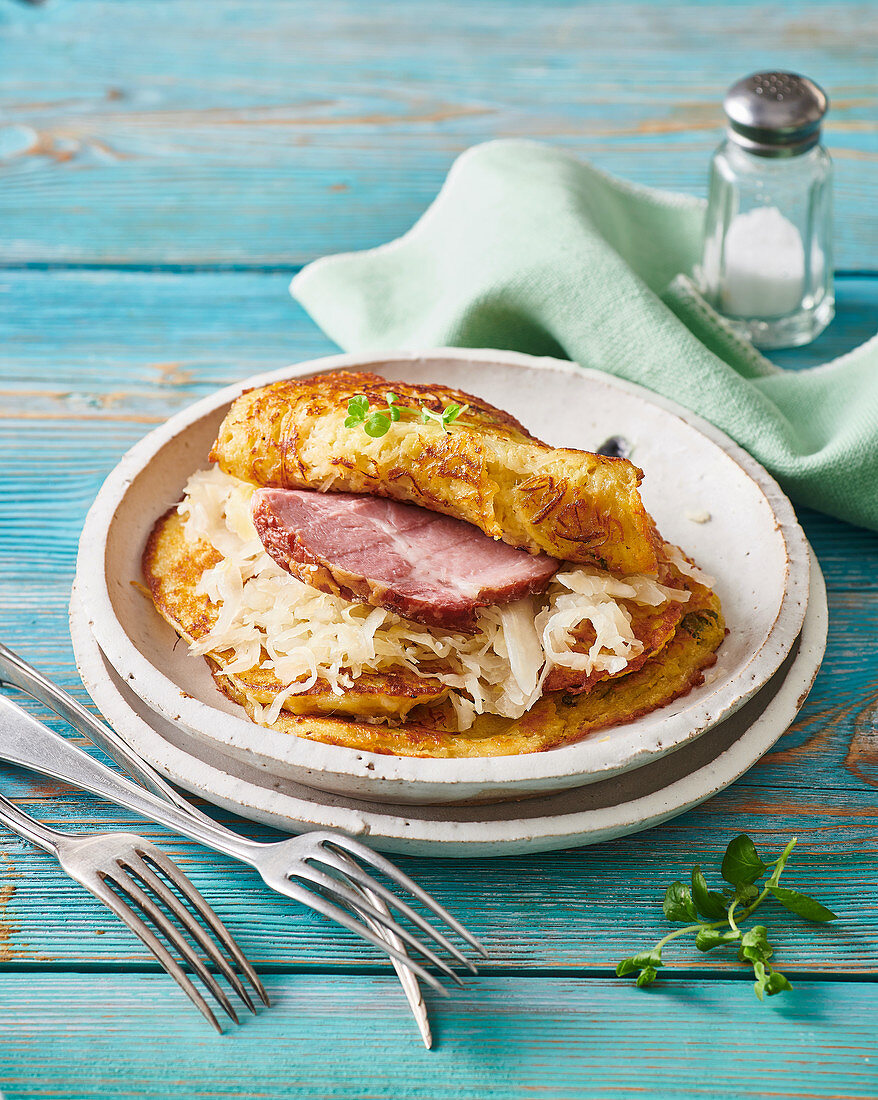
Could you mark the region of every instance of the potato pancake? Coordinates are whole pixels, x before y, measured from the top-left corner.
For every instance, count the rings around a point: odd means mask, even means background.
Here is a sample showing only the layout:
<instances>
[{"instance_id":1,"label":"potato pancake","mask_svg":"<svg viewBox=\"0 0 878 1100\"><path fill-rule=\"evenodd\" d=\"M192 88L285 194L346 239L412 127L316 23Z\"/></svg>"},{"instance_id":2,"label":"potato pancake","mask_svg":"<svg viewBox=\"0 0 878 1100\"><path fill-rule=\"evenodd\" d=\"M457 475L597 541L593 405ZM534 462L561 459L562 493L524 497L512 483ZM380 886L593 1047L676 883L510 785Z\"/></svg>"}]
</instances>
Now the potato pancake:
<instances>
[{"instance_id":1,"label":"potato pancake","mask_svg":"<svg viewBox=\"0 0 878 1100\"><path fill-rule=\"evenodd\" d=\"M594 731L627 722L673 700L701 682L725 633L719 602L711 590L666 561L661 575L666 591L686 589L686 597L653 605L625 602L637 646L620 673L605 669L587 675L557 666L546 677L545 692L517 718L488 713L475 714L468 729L459 729L448 686L439 677L447 670L440 655L418 673L404 667L354 675L341 693L319 676L304 690L283 696L289 686L264 664L263 649L247 668L235 668L235 654L229 650L208 650L205 655L220 691L243 706L250 718L272 729L322 742L402 756L445 757L494 756L540 751L579 740ZM205 591L205 578L224 562L223 554L207 541L187 538L185 519L173 508L157 521L143 555L143 571L156 608L188 643L204 642L216 626L224 606ZM582 628L572 647L586 650L594 639ZM282 695L282 707L276 717L266 717L266 709Z\"/></svg>"},{"instance_id":2,"label":"potato pancake","mask_svg":"<svg viewBox=\"0 0 878 1100\"><path fill-rule=\"evenodd\" d=\"M656 574L658 562L654 531L637 491L643 473L628 460L546 445L529 434L513 417L474 396L441 386L389 382L373 373L339 372L315 377L284 381L247 392L235 401L220 428L211 456L226 473L259 486L367 493L414 504L461 519L514 546L572 562L587 562L613 572ZM345 427L350 399L364 394L372 408L385 407L391 393L406 411L387 434L372 439L359 427ZM421 423L420 408L439 413L449 405L467 406L447 431L434 422Z\"/></svg>"}]
</instances>

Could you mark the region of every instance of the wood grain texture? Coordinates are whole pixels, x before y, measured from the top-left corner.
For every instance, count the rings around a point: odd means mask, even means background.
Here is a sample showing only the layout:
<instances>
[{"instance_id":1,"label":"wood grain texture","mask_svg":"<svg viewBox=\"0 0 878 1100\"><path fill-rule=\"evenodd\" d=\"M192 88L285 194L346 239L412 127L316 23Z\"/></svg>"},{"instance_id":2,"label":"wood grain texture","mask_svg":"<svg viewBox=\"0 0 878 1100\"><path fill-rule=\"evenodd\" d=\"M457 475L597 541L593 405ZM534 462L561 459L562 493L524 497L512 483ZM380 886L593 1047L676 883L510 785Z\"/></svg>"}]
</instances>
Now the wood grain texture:
<instances>
[{"instance_id":1,"label":"wood grain texture","mask_svg":"<svg viewBox=\"0 0 878 1100\"><path fill-rule=\"evenodd\" d=\"M837 164L838 262L842 268L873 268L878 216L871 201L878 148L874 44L878 15L873 4L788 0L768 6L758 2L649 4L548 2L429 0L403 6L390 0L215 1L207 19L198 0L147 0L121 5L104 0L59 1L42 8L5 4L0 20L3 69L0 85L0 260L136 263L300 263L327 252L373 246L406 230L434 196L453 158L471 144L497 137L528 136L561 144L632 180L704 194L708 158L721 133L720 97L733 79L762 67L787 67L813 74L834 100L827 141Z\"/></svg>"},{"instance_id":2,"label":"wood grain texture","mask_svg":"<svg viewBox=\"0 0 878 1100\"><path fill-rule=\"evenodd\" d=\"M179 1015L180 993L166 977L110 974L66 976L63 1000L53 976L25 974L0 977L3 1018L0 1022L0 1084L9 1100L42 1097L84 1100L136 1097L164 1100L170 1096L298 1098L302 1100L511 1100L518 1097L570 1100L725 1098L787 1100L873 1100L878 1090L878 1066L873 1058L878 1014L878 985L798 981L794 998L759 1005L749 981L693 986L678 982L645 993L617 980L498 978L473 981L450 1002L430 1002L437 1045L431 1054L420 1048L393 980L382 977L332 977L298 974L268 980L274 1007L220 1037L210 1033L194 1012Z\"/></svg>"},{"instance_id":3,"label":"wood grain texture","mask_svg":"<svg viewBox=\"0 0 878 1100\"><path fill-rule=\"evenodd\" d=\"M65 620L78 534L90 501L121 453L154 425L211 389L258 370L334 350L287 295L285 273L7 272L2 299L9 303L0 439L0 615L4 640L87 702L73 665ZM802 835L802 883L844 913L861 899L868 914L878 912L874 881L878 762L873 733L878 708L874 639L878 622L878 536L808 512L802 519L825 570L830 590L831 628L827 660L803 713L773 753L730 791L677 821L637 838L586 851L494 862L406 861L408 869L456 907L493 948L497 967L580 967L606 969L631 948L651 942L661 923L658 905L665 882L696 859L711 867L734 832L749 828L774 845L794 830ZM5 881L14 887L0 921L6 935L0 954L10 966L147 962L148 958L117 924L27 844L5 837L2 850L9 862ZM298 909L261 889L249 873L234 870L196 847L168 838L169 844L257 959L273 966L370 966L377 954ZM814 944L810 928L792 923L784 943L796 965L837 972L873 972L877 959L868 945L878 930L870 914L862 926L840 926ZM4 770L4 787L53 822L134 825L134 819L44 780ZM878 280L849 279L840 286L841 301L878 301ZM849 337L844 319L826 335L840 349ZM724 966L722 960L700 960L701 967ZM45 509L46 483L51 482L51 506ZM804 354L785 353L794 365ZM253 836L267 831L244 825Z\"/></svg>"},{"instance_id":4,"label":"wood grain texture","mask_svg":"<svg viewBox=\"0 0 878 1100\"><path fill-rule=\"evenodd\" d=\"M649 947L669 929L660 910L665 887L700 862L714 889L722 886L718 869L725 844L746 829L765 853L778 852L792 833L801 841L787 876L789 883L829 904L841 919L830 927L816 927L791 916L772 902L759 915L771 929L779 966L812 974L878 976L873 946L878 934L878 889L875 884L875 819L854 796L843 792L815 792L811 797L743 782L681 818L643 834L592 848L495 860L396 859L400 866L440 899L485 943L491 956L487 972L568 970L608 976L621 958ZM102 803L40 780L12 785L6 768L0 771L3 787L40 820L75 831L96 828L133 828L168 850L213 905L256 965L273 969L359 970L387 966L379 952L307 910L264 889L256 874ZM0 961L8 971L37 967L58 973L72 966L116 964L158 969L136 940L101 906L58 871L50 858L4 835L0 858L3 883L13 889L0 907ZM733 953L698 954L689 943L667 948L667 967L708 976L741 973ZM268 838L267 830L235 822L248 836Z\"/></svg>"},{"instance_id":5,"label":"wood grain texture","mask_svg":"<svg viewBox=\"0 0 878 1100\"><path fill-rule=\"evenodd\" d=\"M801 838L790 881L817 895L844 917L837 926L819 931L781 915L783 951L796 966L839 972L875 973L878 914L875 790L878 780L874 733L878 704L874 680L878 593L832 592L831 633L826 662L800 718L769 755L733 787L687 815L642 835L586 850L493 861L400 860L408 872L448 903L490 947L494 966L609 968L629 950L652 943L662 928L660 901L665 885L696 862L715 870L728 839L745 829L771 851L793 833ZM38 815L61 827L135 827L169 847L256 959L274 965L371 965L379 956L350 937L264 890L254 875L64 785L3 768L2 787ZM3 837L4 883L13 887L0 922L6 933L0 954L10 965L145 961L148 957L117 923L66 879L49 859L15 838ZM66 605L73 550L73 541L40 581L23 569L0 586L0 610L8 643L87 702L75 672L66 635ZM721 958L697 959L686 962L709 970L727 965ZM269 837L269 830L237 821L249 836ZM51 579L61 568L64 580Z\"/></svg>"},{"instance_id":6,"label":"wood grain texture","mask_svg":"<svg viewBox=\"0 0 878 1100\"><path fill-rule=\"evenodd\" d=\"M575 2L328 0L136 0L56 0L42 7L0 6L0 638L87 702L73 665L65 618L78 534L91 499L124 450L167 417L221 384L335 350L286 293L292 271L323 253L378 245L408 228L430 202L458 152L491 137L528 136L558 143L629 179L700 194L719 129L721 92L746 70L785 66L815 75L834 100L827 136L837 170L838 319L814 346L776 355L791 370L827 360L873 336L878 315L874 173L878 144L874 4L811 0L600 4ZM422 1052L396 983L379 953L262 887L252 873L61 784L0 767L0 788L44 820L72 830L134 826L163 845L193 877L265 973L276 1006L221 1039L215 1039L134 938L42 854L5 832L0 837L0 1088L6 1097L268 1097L387 1098L770 1097L875 1099L878 1002L878 536L805 510L801 517L828 580L831 621L826 661L802 714L772 752L727 792L663 827L595 848L499 860L399 860L489 944L488 974L448 1003L431 1003L437 1051ZM769 852L799 834L789 881L832 905L842 919L819 929L767 907L780 963L797 982L793 993L760 1007L735 960L669 948L670 979L647 994L610 977L617 958L650 944L667 929L659 904L666 883L699 861L713 881L727 839L746 828ZM271 831L214 811L252 837Z\"/></svg>"}]
</instances>

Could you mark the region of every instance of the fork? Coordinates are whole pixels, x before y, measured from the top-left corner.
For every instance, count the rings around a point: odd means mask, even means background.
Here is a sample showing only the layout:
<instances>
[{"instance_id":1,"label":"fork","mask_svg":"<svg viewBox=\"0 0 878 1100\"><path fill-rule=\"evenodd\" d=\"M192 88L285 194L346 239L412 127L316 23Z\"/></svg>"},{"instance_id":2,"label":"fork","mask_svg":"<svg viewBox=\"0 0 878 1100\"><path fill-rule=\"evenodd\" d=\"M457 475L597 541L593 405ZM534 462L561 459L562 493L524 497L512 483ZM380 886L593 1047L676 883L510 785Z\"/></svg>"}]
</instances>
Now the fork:
<instances>
[{"instance_id":1,"label":"fork","mask_svg":"<svg viewBox=\"0 0 878 1100\"><path fill-rule=\"evenodd\" d=\"M40 673L9 648L0 643L0 683L15 687L47 706L103 751L140 784L192 816L216 828L223 828L185 799L148 764L140 758L114 730L96 718L74 698ZM413 970L397 958L391 957L392 962L412 1011L425 1047L432 1048L432 1037L426 1007ZM403 955L407 954L404 943L390 931L364 914L364 920L376 933L389 940ZM369 902L388 916L389 911L383 899L363 887L354 887L364 892ZM234 840L239 836L230 830L225 830Z\"/></svg>"},{"instance_id":2,"label":"fork","mask_svg":"<svg viewBox=\"0 0 878 1100\"><path fill-rule=\"evenodd\" d=\"M237 1024L239 1019L229 999L194 948L156 901L160 902L212 961L250 1011L256 1011L250 994L224 954L219 949L209 930L267 1007L270 1003L263 985L224 924L189 879L157 846L132 833L101 833L77 836L51 828L31 817L4 796L0 794L0 820L13 831L55 857L64 871L116 914L130 930L134 932L215 1029L223 1031L212 1009L161 939L168 942L200 980L228 1017Z\"/></svg>"},{"instance_id":3,"label":"fork","mask_svg":"<svg viewBox=\"0 0 878 1100\"><path fill-rule=\"evenodd\" d=\"M23 710L7 696L0 694L0 759L73 784L172 829L209 848L255 868L270 888L311 908L360 936L410 969L440 993L447 994L445 987L404 949L411 948L453 981L463 984L457 973L429 946L396 921L387 907L392 906L434 943L475 974L476 967L439 929L361 866L366 863L416 899L481 954L487 956L484 947L449 912L388 859L343 833L327 831L310 832L281 842L266 843L251 841L217 824L204 815L185 810L118 775ZM390 933L389 937L375 930L375 924ZM379 898L385 905L372 903Z\"/></svg>"}]
</instances>

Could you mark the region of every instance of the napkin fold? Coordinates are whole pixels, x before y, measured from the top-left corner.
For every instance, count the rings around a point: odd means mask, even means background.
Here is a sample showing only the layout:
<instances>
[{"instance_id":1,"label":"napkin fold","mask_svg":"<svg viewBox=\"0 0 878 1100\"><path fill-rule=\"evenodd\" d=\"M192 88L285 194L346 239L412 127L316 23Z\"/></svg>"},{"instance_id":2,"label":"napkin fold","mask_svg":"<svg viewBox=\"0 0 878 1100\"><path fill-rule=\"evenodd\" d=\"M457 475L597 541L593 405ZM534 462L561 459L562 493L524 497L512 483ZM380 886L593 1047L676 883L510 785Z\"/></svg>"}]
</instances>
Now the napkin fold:
<instances>
[{"instance_id":1,"label":"napkin fold","mask_svg":"<svg viewBox=\"0 0 878 1100\"><path fill-rule=\"evenodd\" d=\"M408 234L373 250L324 258L307 266L292 282L291 291L331 339L350 352L439 346L488 347L563 358L628 379L674 400L705 417L741 444L778 479L792 499L857 524L878 529L878 335L851 353L817 367L795 371L779 369L738 336L702 298L688 276L701 256L704 203L697 199L636 186L613 177L563 151L531 141L499 140L471 148L455 162L437 199Z\"/></svg>"}]
</instances>

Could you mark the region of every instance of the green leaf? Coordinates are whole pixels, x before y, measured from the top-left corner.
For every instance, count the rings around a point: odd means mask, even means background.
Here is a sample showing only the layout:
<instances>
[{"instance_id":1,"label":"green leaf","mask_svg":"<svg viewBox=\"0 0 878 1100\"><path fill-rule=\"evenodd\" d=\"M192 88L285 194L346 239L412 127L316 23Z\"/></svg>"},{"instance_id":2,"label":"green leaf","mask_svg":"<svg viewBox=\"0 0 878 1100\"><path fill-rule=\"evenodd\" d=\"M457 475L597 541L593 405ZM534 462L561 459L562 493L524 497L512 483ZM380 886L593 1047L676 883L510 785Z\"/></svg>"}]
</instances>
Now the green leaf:
<instances>
[{"instance_id":1,"label":"green leaf","mask_svg":"<svg viewBox=\"0 0 878 1100\"><path fill-rule=\"evenodd\" d=\"M701 928L695 936L695 945L698 950L706 952L723 945L739 941L740 934L731 929L721 929Z\"/></svg>"},{"instance_id":2,"label":"green leaf","mask_svg":"<svg viewBox=\"0 0 878 1100\"><path fill-rule=\"evenodd\" d=\"M741 834L730 842L723 859L721 869L721 873L724 879L733 885L750 884L760 877L768 868L759 856L751 839L747 834Z\"/></svg>"},{"instance_id":3,"label":"green leaf","mask_svg":"<svg viewBox=\"0 0 878 1100\"><path fill-rule=\"evenodd\" d=\"M361 421L365 418L369 408L369 399L364 395L356 395L348 402L348 411L350 415Z\"/></svg>"},{"instance_id":4,"label":"green leaf","mask_svg":"<svg viewBox=\"0 0 878 1100\"><path fill-rule=\"evenodd\" d=\"M398 422L401 417L400 409L394 405L388 405L387 412L391 421L394 422Z\"/></svg>"},{"instance_id":5,"label":"green leaf","mask_svg":"<svg viewBox=\"0 0 878 1100\"><path fill-rule=\"evenodd\" d=\"M377 438L386 434L390 426L390 419L384 414L380 412L375 412L365 420L364 427L366 434L373 438Z\"/></svg>"},{"instance_id":6,"label":"green leaf","mask_svg":"<svg viewBox=\"0 0 878 1100\"><path fill-rule=\"evenodd\" d=\"M754 962L754 970L757 962L760 966L773 955L773 949L767 939L767 928L762 925L756 925L746 931L742 936L739 956L741 961L748 960Z\"/></svg>"},{"instance_id":7,"label":"green leaf","mask_svg":"<svg viewBox=\"0 0 878 1100\"><path fill-rule=\"evenodd\" d=\"M750 884L738 884L735 889L734 895L737 901L745 906L756 900L761 891L755 886Z\"/></svg>"},{"instance_id":8,"label":"green leaf","mask_svg":"<svg viewBox=\"0 0 878 1100\"><path fill-rule=\"evenodd\" d=\"M639 953L632 957L637 967L649 967L658 968L663 965L660 947L655 947L649 950Z\"/></svg>"},{"instance_id":9,"label":"green leaf","mask_svg":"<svg viewBox=\"0 0 878 1100\"><path fill-rule=\"evenodd\" d=\"M344 424L345 427L350 428L362 423L362 418L357 416L351 415L345 419Z\"/></svg>"},{"instance_id":10,"label":"green leaf","mask_svg":"<svg viewBox=\"0 0 878 1100\"><path fill-rule=\"evenodd\" d=\"M769 886L770 892L785 908L803 918L818 922L826 922L838 919L836 914L814 899L798 891L778 886Z\"/></svg>"},{"instance_id":11,"label":"green leaf","mask_svg":"<svg viewBox=\"0 0 878 1100\"><path fill-rule=\"evenodd\" d=\"M705 877L701 871L700 866L696 865L692 871L692 880L691 895L697 909L703 916L715 919L721 919L726 916L727 906L722 895L708 889Z\"/></svg>"},{"instance_id":12,"label":"green leaf","mask_svg":"<svg viewBox=\"0 0 878 1100\"><path fill-rule=\"evenodd\" d=\"M650 968L656 969L662 966L661 951L658 947L622 960L616 967L616 976L623 977L635 971Z\"/></svg>"},{"instance_id":13,"label":"green leaf","mask_svg":"<svg viewBox=\"0 0 878 1100\"><path fill-rule=\"evenodd\" d=\"M657 972L655 968L651 966L644 969L638 976L636 980L636 986L642 988L652 984L655 980L657 976Z\"/></svg>"},{"instance_id":14,"label":"green leaf","mask_svg":"<svg viewBox=\"0 0 878 1100\"><path fill-rule=\"evenodd\" d=\"M753 964L754 972L756 979L754 983L754 990L759 1000L763 1001L763 993L767 980L767 973L763 962L756 960Z\"/></svg>"},{"instance_id":15,"label":"green leaf","mask_svg":"<svg viewBox=\"0 0 878 1100\"><path fill-rule=\"evenodd\" d=\"M663 901L663 912L668 921L684 923L697 921L697 912L689 890L682 882L676 881L667 888Z\"/></svg>"},{"instance_id":16,"label":"green leaf","mask_svg":"<svg viewBox=\"0 0 878 1100\"><path fill-rule=\"evenodd\" d=\"M387 404L390 406L396 403L398 399L396 394L388 391L386 395Z\"/></svg>"},{"instance_id":17,"label":"green leaf","mask_svg":"<svg viewBox=\"0 0 878 1100\"><path fill-rule=\"evenodd\" d=\"M661 949L655 948L625 959L618 963L615 972L618 977L623 977L637 970L645 970L650 969L654 971L663 965L661 958Z\"/></svg>"},{"instance_id":18,"label":"green leaf","mask_svg":"<svg viewBox=\"0 0 878 1100\"><path fill-rule=\"evenodd\" d=\"M775 995L781 992L790 990L793 987L786 977L778 971L772 971L764 984L765 991L770 996Z\"/></svg>"},{"instance_id":19,"label":"green leaf","mask_svg":"<svg viewBox=\"0 0 878 1100\"><path fill-rule=\"evenodd\" d=\"M450 405L444 408L441 413L437 413L422 405L421 408L421 419L423 423L433 422L437 423L445 431L447 431L448 424L452 423L461 413L467 406Z\"/></svg>"}]
</instances>

